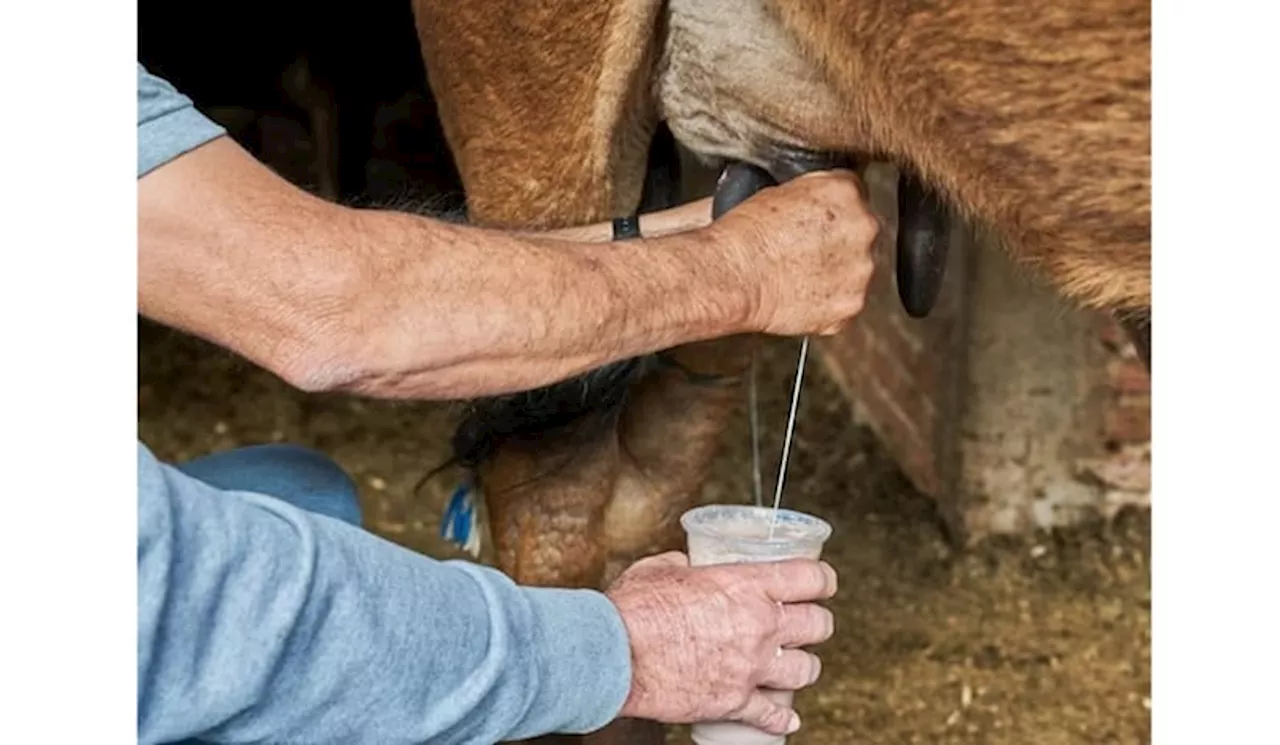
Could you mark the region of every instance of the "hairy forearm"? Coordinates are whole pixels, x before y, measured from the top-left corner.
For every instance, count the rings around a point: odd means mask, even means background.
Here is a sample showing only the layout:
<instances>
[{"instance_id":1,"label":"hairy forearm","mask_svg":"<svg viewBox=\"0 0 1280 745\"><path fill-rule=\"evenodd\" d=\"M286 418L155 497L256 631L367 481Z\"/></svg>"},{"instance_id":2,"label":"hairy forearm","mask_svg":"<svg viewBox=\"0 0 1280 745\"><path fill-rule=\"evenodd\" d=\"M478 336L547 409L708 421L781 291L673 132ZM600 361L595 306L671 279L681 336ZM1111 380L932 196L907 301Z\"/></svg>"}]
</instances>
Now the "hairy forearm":
<instances>
[{"instance_id":1,"label":"hairy forearm","mask_svg":"<svg viewBox=\"0 0 1280 745\"><path fill-rule=\"evenodd\" d=\"M589 244L575 241L607 241L608 225L559 232L576 240L488 231L395 212L344 208L315 199L280 180L227 140L203 147L146 176L139 184L139 307L144 314L218 342L308 390L346 390L382 397L450 399L501 393L544 385L614 360L689 342L746 330L751 301L723 253L698 231L652 240ZM667 232L678 228L669 222L645 227Z\"/></svg>"},{"instance_id":2,"label":"hairy forearm","mask_svg":"<svg viewBox=\"0 0 1280 745\"><path fill-rule=\"evenodd\" d=\"M356 371L338 371L339 387L385 396L469 397L525 389L559 380L608 362L696 340L743 330L748 306L739 283L720 266L709 265L714 254L704 235L693 233L652 241L583 245L442 225L411 216L369 211L355 218L370 276L360 286L388 286L389 293L367 292L351 319L377 318L382 332L371 336L350 358L374 362L377 367ZM707 279L717 272L726 279L718 284ZM340 337L355 338L350 330L338 333ZM395 278L385 272L398 264Z\"/></svg>"}]
</instances>

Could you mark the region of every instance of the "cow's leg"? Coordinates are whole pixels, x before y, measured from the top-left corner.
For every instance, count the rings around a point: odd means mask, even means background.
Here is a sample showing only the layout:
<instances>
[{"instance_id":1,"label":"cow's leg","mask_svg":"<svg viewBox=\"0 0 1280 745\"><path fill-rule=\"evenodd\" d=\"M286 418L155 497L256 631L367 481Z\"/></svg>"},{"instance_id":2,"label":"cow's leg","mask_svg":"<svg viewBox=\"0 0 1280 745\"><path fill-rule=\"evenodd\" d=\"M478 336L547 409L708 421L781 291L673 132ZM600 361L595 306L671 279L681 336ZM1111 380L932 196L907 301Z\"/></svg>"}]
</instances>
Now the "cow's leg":
<instances>
[{"instance_id":1,"label":"cow's leg","mask_svg":"<svg viewBox=\"0 0 1280 745\"><path fill-rule=\"evenodd\" d=\"M662 355L662 367L637 385L621 417L617 438L621 464L612 493L607 501L603 531L609 563L604 579L611 580L634 560L653 553L683 547L683 534L678 521L681 514L692 506L708 473L722 433L734 407L743 399L743 382L759 338L743 336L711 341L671 350Z\"/></svg>"}]
</instances>

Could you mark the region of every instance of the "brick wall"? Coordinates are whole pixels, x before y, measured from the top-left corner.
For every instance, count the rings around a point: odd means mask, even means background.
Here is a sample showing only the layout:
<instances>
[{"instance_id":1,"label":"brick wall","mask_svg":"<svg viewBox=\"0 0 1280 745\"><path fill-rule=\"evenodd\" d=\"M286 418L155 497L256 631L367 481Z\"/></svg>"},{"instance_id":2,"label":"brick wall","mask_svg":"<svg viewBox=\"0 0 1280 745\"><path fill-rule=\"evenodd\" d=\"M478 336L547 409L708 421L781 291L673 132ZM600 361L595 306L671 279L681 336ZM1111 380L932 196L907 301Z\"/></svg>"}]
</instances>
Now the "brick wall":
<instances>
[{"instance_id":1,"label":"brick wall","mask_svg":"<svg viewBox=\"0 0 1280 745\"><path fill-rule=\"evenodd\" d=\"M1105 355L1107 405L1105 412L1105 438L1116 447L1150 442L1151 434L1150 411L1150 377L1134 347L1118 324L1109 319L1099 319L1099 339Z\"/></svg>"},{"instance_id":2,"label":"brick wall","mask_svg":"<svg viewBox=\"0 0 1280 745\"><path fill-rule=\"evenodd\" d=\"M840 336L824 343L825 351L845 390L857 392L858 403L867 417L904 457L904 466L923 491L934 492L941 488L941 475L932 453L939 427L945 426L946 407L939 389L939 356L933 353L940 334L934 328L909 327L892 313L875 313Z\"/></svg>"},{"instance_id":3,"label":"brick wall","mask_svg":"<svg viewBox=\"0 0 1280 745\"><path fill-rule=\"evenodd\" d=\"M898 299L894 271L894 241L896 221L896 180L891 170L873 167L865 174L874 211L886 222L875 247L877 270L871 284L865 310L841 335L823 340L820 348L828 371L853 403L854 419L873 428L917 488L928 495L943 494L956 479L957 467L953 443L960 418L959 392L953 367L964 364L964 309L962 300L968 261L963 246L953 244L943 288L933 313L921 321L906 316Z\"/></svg>"},{"instance_id":4,"label":"brick wall","mask_svg":"<svg viewBox=\"0 0 1280 745\"><path fill-rule=\"evenodd\" d=\"M1103 491L1104 512L1109 513L1130 504L1149 505L1150 496L1151 418L1150 376L1124 331L1111 318L1100 318L1098 337L1100 351L1098 367L1103 371L1098 380L1096 393L1102 414L1098 436L1103 444L1103 453L1093 457L1084 457L1077 461L1078 472L1099 482Z\"/></svg>"}]
</instances>

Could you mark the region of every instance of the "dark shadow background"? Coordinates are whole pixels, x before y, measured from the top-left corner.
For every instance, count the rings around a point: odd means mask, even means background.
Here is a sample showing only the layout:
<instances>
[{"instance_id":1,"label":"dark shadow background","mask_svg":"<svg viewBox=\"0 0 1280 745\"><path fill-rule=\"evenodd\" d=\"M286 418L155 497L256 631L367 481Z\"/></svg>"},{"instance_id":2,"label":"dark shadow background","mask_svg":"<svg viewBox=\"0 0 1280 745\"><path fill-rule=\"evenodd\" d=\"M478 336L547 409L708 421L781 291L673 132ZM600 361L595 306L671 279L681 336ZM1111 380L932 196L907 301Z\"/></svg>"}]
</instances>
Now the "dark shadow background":
<instances>
[{"instance_id":1,"label":"dark shadow background","mask_svg":"<svg viewBox=\"0 0 1280 745\"><path fill-rule=\"evenodd\" d=\"M227 128L233 138L287 179L318 194L321 181L314 164L317 142L315 113L333 122L337 136L336 176L342 202L449 197L448 208L462 205L461 187L441 131L427 82L408 0L368 0L358 3L307 3L296 0L265 2L227 0L214 6L158 0L140 0L138 60L154 74L166 79L194 101L200 110ZM303 91L292 94L284 81L297 78L299 69L310 73Z\"/></svg>"}]
</instances>

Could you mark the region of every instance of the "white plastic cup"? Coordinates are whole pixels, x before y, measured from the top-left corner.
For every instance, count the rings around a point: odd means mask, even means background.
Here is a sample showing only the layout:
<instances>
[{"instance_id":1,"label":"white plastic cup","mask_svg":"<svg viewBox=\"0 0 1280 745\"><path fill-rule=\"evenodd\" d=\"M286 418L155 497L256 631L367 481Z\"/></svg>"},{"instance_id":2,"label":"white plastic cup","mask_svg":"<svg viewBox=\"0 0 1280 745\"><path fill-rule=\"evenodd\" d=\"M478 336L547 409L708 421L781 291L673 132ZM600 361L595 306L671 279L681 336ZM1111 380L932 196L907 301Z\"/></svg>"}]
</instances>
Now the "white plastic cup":
<instances>
[{"instance_id":1,"label":"white plastic cup","mask_svg":"<svg viewBox=\"0 0 1280 745\"><path fill-rule=\"evenodd\" d=\"M747 505L706 505L689 510L680 518L687 537L687 550L691 565L698 566L733 563L757 563L799 558L819 560L825 542L832 534L832 526L822 519L800 512L782 509L775 513L772 508ZM698 745L784 745L787 737L771 734L750 726L734 722L697 723L691 727L691 739ZM795 692L766 690L762 694L779 705L791 707Z\"/></svg>"}]
</instances>

